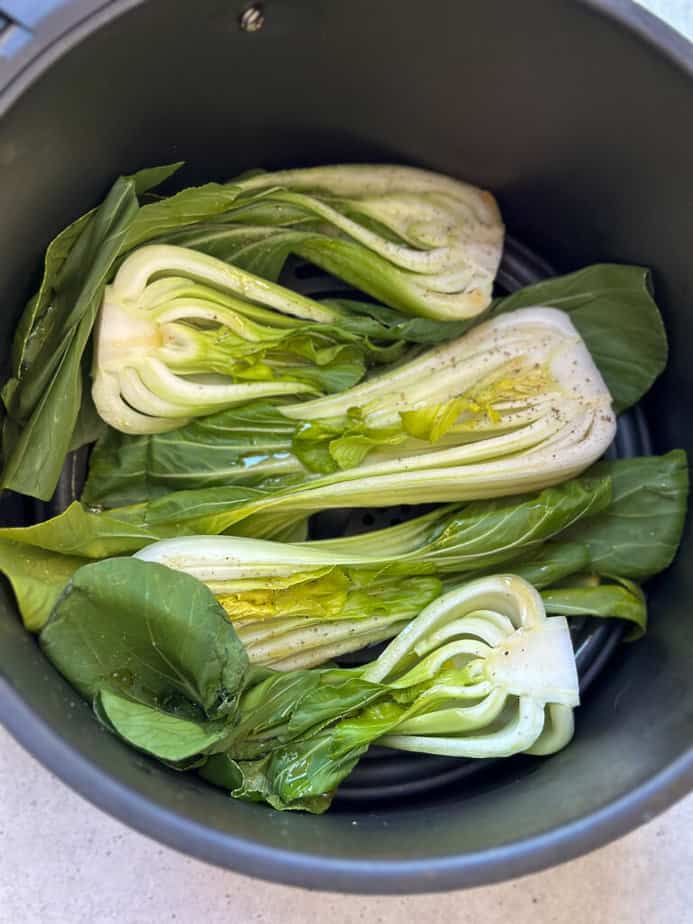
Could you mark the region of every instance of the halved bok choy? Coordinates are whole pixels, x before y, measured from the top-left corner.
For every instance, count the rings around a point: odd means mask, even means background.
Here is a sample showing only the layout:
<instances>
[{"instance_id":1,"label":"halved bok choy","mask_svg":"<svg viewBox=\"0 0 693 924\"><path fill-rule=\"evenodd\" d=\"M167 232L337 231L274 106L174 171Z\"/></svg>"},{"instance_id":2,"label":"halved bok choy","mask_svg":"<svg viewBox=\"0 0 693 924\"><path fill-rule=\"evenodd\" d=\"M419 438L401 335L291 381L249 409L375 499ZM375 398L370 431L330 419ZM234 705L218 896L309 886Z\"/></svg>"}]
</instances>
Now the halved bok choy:
<instances>
[{"instance_id":1,"label":"halved bok choy","mask_svg":"<svg viewBox=\"0 0 693 924\"><path fill-rule=\"evenodd\" d=\"M450 587L501 563L516 562L541 588L590 567L589 551L583 544L573 542L539 554L545 543L567 529L604 511L612 498L610 479L584 478L520 501L485 502L466 510L439 509L403 525L346 540L341 540L291 544L226 536L199 536L165 540L144 548L134 557L187 573L207 584L231 620L251 662L284 671L312 667L394 636L428 604Z\"/></svg>"},{"instance_id":2,"label":"halved bok choy","mask_svg":"<svg viewBox=\"0 0 693 924\"><path fill-rule=\"evenodd\" d=\"M277 243L392 307L419 316L450 320L474 317L491 302L492 288L502 253L504 229L495 199L489 192L444 175L418 168L390 165L350 164L260 173L234 181L244 197L259 196L244 212L231 210L227 218L237 226L239 221L257 228L271 221L266 239L257 249L272 249L277 224L289 225L295 234L288 240L281 234ZM224 246L223 228L217 228L216 245ZM314 227L302 230L307 222ZM246 246L252 242L241 236Z\"/></svg>"},{"instance_id":3,"label":"halved bok choy","mask_svg":"<svg viewBox=\"0 0 693 924\"><path fill-rule=\"evenodd\" d=\"M579 702L578 679L569 631L563 617L547 617L540 596L527 582L514 575L489 575L450 592L423 609L374 661L362 667L277 672L249 665L245 651L211 592L194 577L137 559L111 559L81 567L59 599L39 639L44 653L93 707L99 719L126 742L180 770L198 768L206 778L229 789L234 797L268 803L279 809L326 810L337 787L374 741L391 747L464 757L500 757L522 752L549 754L566 745L572 734L572 710Z\"/></svg>"},{"instance_id":4,"label":"halved bok choy","mask_svg":"<svg viewBox=\"0 0 693 924\"><path fill-rule=\"evenodd\" d=\"M478 575L509 568L541 589L548 610L569 615L618 616L629 621L635 635L646 628L645 599L629 582L643 582L667 567L676 553L684 525L688 487L688 466L685 452L679 449L666 455L601 462L584 475L539 492L441 507L396 526L343 538L288 544L226 536L189 536L203 526L212 532L214 505L186 535L179 503L160 510L161 520L128 519L125 512L89 513L78 503L45 524L0 530L0 568L11 584L26 628L39 631L71 576L90 559L142 550L141 556L189 573L211 586L244 639L253 662L262 660L258 646L269 644L264 664L300 655L307 664L320 663L319 645L326 643L327 658L367 643L361 632L396 633L397 611L410 618L409 592L419 608L447 589ZM328 632L345 632L336 651L336 636L321 639L329 622ZM303 635L313 619L317 628ZM220 515L223 524L227 508L223 505ZM172 541L154 542L163 536Z\"/></svg>"},{"instance_id":5,"label":"halved bok choy","mask_svg":"<svg viewBox=\"0 0 693 924\"><path fill-rule=\"evenodd\" d=\"M201 770L203 777L230 789L233 797L268 802L277 809L300 808L319 813L328 807L335 790L372 743L403 750L465 758L508 757L522 752L548 756L566 746L574 735L573 710L579 703L579 684L570 634L564 617L547 617L539 594L521 578L511 575L496 575L474 581L439 598L404 628L377 659L363 668L294 672L279 677L272 674L240 697L236 730L226 751L211 757ZM299 701L289 704L302 677L319 675Z\"/></svg>"},{"instance_id":6,"label":"halved bok choy","mask_svg":"<svg viewBox=\"0 0 693 924\"><path fill-rule=\"evenodd\" d=\"M381 319L319 303L233 265L189 249L167 245L149 245L133 251L121 265L112 283L106 286L95 332L92 396L100 418L121 432L135 434L163 432L182 426L191 419L259 398L340 392L358 382L369 365L399 360L408 346L400 315L381 309ZM424 336L444 337L446 324L433 322Z\"/></svg>"},{"instance_id":7,"label":"halved bok choy","mask_svg":"<svg viewBox=\"0 0 693 924\"><path fill-rule=\"evenodd\" d=\"M262 538L282 537L313 512L331 508L472 500L518 494L556 484L576 476L602 455L613 439L616 423L608 388L568 315L554 308L526 308L495 317L452 342L430 349L424 354L340 394L275 408L276 419L289 424L292 455L283 470L300 476L277 484L271 477L247 492L231 486L170 493L158 501L111 510L107 516L143 524L152 538L165 538L170 532L151 536L161 512L175 509L177 533L232 532ZM210 509L214 528L208 529L204 509Z\"/></svg>"},{"instance_id":8,"label":"halved bok choy","mask_svg":"<svg viewBox=\"0 0 693 924\"><path fill-rule=\"evenodd\" d=\"M244 644L250 661L282 670L311 667L395 635L422 608L446 591L478 576L509 568L540 590L548 611L577 617L587 615L624 619L635 638L645 630L647 612L645 599L637 584L667 567L675 553L681 534L687 494L686 460L682 453L601 464L587 475L534 494L439 508L403 524L347 538L290 544L227 536L180 537L155 543L138 552L136 557L188 573L207 584L223 607ZM636 525L648 522L646 538Z\"/></svg>"}]
</instances>

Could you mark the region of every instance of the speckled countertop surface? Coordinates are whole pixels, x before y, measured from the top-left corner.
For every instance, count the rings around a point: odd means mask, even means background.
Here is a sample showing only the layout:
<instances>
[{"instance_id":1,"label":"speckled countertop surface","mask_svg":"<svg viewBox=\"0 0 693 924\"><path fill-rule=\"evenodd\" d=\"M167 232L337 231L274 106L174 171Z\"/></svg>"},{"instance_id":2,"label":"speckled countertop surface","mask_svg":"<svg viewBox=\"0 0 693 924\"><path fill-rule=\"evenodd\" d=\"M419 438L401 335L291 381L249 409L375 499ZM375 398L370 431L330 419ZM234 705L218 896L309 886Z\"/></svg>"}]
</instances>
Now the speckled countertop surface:
<instances>
[{"instance_id":1,"label":"speckled countertop surface","mask_svg":"<svg viewBox=\"0 0 693 924\"><path fill-rule=\"evenodd\" d=\"M693 795L639 830L585 857L542 873L501 885L439 895L371 898L339 896L271 885L214 868L163 847L121 825L80 798L39 765L0 728L0 924L99 924L110 921L132 924L173 921L212 924L318 924L327 920L336 924L404 924L420 920L430 924L501 924L673 924L693 923ZM645 5L685 33L693 37L693 0L650 0Z\"/></svg>"}]
</instances>

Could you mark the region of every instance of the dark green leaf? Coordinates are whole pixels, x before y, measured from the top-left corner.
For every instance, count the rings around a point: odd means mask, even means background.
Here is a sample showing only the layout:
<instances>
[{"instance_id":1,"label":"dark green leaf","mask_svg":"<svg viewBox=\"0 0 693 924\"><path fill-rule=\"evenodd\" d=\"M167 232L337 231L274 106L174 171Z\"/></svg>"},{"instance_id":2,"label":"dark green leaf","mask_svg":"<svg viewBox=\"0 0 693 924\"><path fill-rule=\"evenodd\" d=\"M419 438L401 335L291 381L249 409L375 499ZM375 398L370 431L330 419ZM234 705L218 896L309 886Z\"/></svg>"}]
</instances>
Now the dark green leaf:
<instances>
[{"instance_id":1,"label":"dark green leaf","mask_svg":"<svg viewBox=\"0 0 693 924\"><path fill-rule=\"evenodd\" d=\"M16 443L8 448L1 486L46 500L52 495L76 426L82 399L82 359L98 310L104 284L121 244L123 236L137 209L133 180L120 179L83 229L62 266L50 314L36 342L40 344L13 394L8 411L21 427Z\"/></svg>"},{"instance_id":2,"label":"dark green leaf","mask_svg":"<svg viewBox=\"0 0 693 924\"><path fill-rule=\"evenodd\" d=\"M585 544L588 548L593 570L604 575L616 575L642 581L665 569L671 563L680 543L686 514L688 491L688 467L686 453L682 450L675 450L665 455L628 459L597 464L590 472L596 476L610 475L613 486L613 501L605 512L567 531L560 539Z\"/></svg>"},{"instance_id":3,"label":"dark green leaf","mask_svg":"<svg viewBox=\"0 0 693 924\"><path fill-rule=\"evenodd\" d=\"M495 302L491 310L492 314L530 306L551 306L567 312L586 343L612 394L615 411L620 412L636 403L648 390L667 364L667 339L661 316L651 293L650 272L642 267L611 264L598 264L568 275L552 278L520 290Z\"/></svg>"},{"instance_id":4,"label":"dark green leaf","mask_svg":"<svg viewBox=\"0 0 693 924\"><path fill-rule=\"evenodd\" d=\"M90 385L88 377L85 373L83 361L83 372L82 399L69 447L70 452L93 443L104 435L108 430L107 426L98 414L91 396Z\"/></svg>"},{"instance_id":5,"label":"dark green leaf","mask_svg":"<svg viewBox=\"0 0 693 924\"><path fill-rule=\"evenodd\" d=\"M609 477L579 477L533 495L473 502L464 506L460 512L444 519L429 542L400 561L411 559L432 563L437 571L446 573L487 569L515 559L525 560L529 554L540 570L543 563L536 559L539 546L584 519L588 522L602 511L608 510L612 495L612 486Z\"/></svg>"},{"instance_id":6,"label":"dark green leaf","mask_svg":"<svg viewBox=\"0 0 693 924\"><path fill-rule=\"evenodd\" d=\"M318 814L328 810L337 786L353 769L361 756L367 749L367 744L335 758L332 754L333 735L330 730L313 737L294 742L254 761L236 761L228 755L213 756L201 771L203 777L216 784L227 786L236 782L230 794L235 798L253 802L265 801L277 810L303 810Z\"/></svg>"},{"instance_id":7,"label":"dark green leaf","mask_svg":"<svg viewBox=\"0 0 693 924\"><path fill-rule=\"evenodd\" d=\"M89 475L83 494L86 503L114 507L154 499L173 490L206 486L213 487L232 482L251 486L266 478L301 472L303 466L290 455L295 425L270 403L258 402L201 418L178 430L149 436L129 437L110 429L98 443L91 454Z\"/></svg>"},{"instance_id":8,"label":"dark green leaf","mask_svg":"<svg viewBox=\"0 0 693 924\"><path fill-rule=\"evenodd\" d=\"M551 586L569 576L590 569L590 558L587 546L576 542L553 541L545 543L542 547L532 552L528 558L512 559L512 564L507 568L539 589ZM466 580L498 572L498 564L463 576ZM451 589L461 583L462 575L452 575L445 581L445 589Z\"/></svg>"},{"instance_id":9,"label":"dark green leaf","mask_svg":"<svg viewBox=\"0 0 693 924\"><path fill-rule=\"evenodd\" d=\"M135 186L136 195L141 196L164 182L177 172L183 165L185 161L178 161L170 164L148 168L141 169L131 176Z\"/></svg>"},{"instance_id":10,"label":"dark green leaf","mask_svg":"<svg viewBox=\"0 0 693 924\"><path fill-rule=\"evenodd\" d=\"M126 253L138 246L156 239L170 231L226 211L238 196L235 187L212 183L203 186L187 188L174 195L142 206L129 228L121 249L121 253Z\"/></svg>"},{"instance_id":11,"label":"dark green leaf","mask_svg":"<svg viewBox=\"0 0 693 924\"><path fill-rule=\"evenodd\" d=\"M647 607L645 598L638 585L624 579L615 583L603 583L593 586L563 586L543 590L541 595L548 613L564 615L568 617L583 616L595 616L603 618L619 618L634 624L628 639L637 639L644 634L647 624Z\"/></svg>"},{"instance_id":12,"label":"dark green leaf","mask_svg":"<svg viewBox=\"0 0 693 924\"><path fill-rule=\"evenodd\" d=\"M247 665L247 657L220 605L205 585L186 574L135 559L113 559L84 566L75 574L41 633L41 645L47 656L84 697L92 701L101 688L113 688L144 704L174 712L178 708L186 718L198 719L219 717L231 711ZM189 712L192 706L203 711L198 715Z\"/></svg>"}]
</instances>

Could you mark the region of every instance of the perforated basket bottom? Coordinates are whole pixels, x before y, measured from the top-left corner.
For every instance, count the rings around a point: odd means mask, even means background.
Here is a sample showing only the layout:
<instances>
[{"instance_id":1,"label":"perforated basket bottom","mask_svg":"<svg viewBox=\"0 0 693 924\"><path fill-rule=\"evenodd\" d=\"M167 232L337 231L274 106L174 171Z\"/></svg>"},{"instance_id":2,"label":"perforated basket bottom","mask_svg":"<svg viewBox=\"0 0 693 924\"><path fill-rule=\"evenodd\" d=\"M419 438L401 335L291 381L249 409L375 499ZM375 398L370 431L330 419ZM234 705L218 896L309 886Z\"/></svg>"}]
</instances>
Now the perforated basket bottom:
<instances>
[{"instance_id":1,"label":"perforated basket bottom","mask_svg":"<svg viewBox=\"0 0 693 924\"><path fill-rule=\"evenodd\" d=\"M332 810L355 811L360 803L373 807L374 803L393 800L420 801L438 794L450 785L478 789L481 776L487 782L514 778L532 759L521 757L505 760L465 760L395 751L373 746L338 791ZM584 618L572 621L571 628L583 696L610 658L622 635L623 625L617 621ZM430 505L326 511L313 517L310 523L310 536L314 539L357 534L399 523L431 509ZM506 294L555 274L553 268L512 237L508 237L497 281L497 294ZM62 512L81 492L87 468L88 451L83 449L68 456L55 496L47 505L37 501L32 512L37 522ZM293 289L317 298L359 295L339 281L308 264L292 261L280 280ZM635 456L651 452L646 422L641 412L637 409L620 416L616 438L607 455L611 458ZM382 644L339 659L342 664L362 663L373 658L383 648Z\"/></svg>"}]
</instances>

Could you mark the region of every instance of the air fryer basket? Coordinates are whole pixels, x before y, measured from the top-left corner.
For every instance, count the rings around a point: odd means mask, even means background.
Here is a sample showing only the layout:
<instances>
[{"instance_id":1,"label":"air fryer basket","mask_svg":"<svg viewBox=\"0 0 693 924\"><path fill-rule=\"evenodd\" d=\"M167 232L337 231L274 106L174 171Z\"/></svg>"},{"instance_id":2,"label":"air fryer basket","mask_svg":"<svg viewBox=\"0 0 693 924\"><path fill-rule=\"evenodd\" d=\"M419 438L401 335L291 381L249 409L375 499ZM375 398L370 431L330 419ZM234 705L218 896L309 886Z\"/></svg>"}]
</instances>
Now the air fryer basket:
<instances>
[{"instance_id":1,"label":"air fryer basket","mask_svg":"<svg viewBox=\"0 0 693 924\"><path fill-rule=\"evenodd\" d=\"M509 291L552 272L603 260L651 265L673 348L669 369L644 407L621 419L615 449L621 456L691 445L687 411L693 401L693 373L685 346L687 300L693 293L686 197L693 187L693 66L690 51L667 30L625 3L469 2L274 0L262 8L215 0L171 6L170 1L87 3L74 0L38 24L10 15L20 47L3 61L3 33L0 37L0 174L0 289L3 353L47 242L55 231L97 200L113 176L150 164L186 159L184 183L229 176L245 167L374 160L419 163L489 187L498 195L510 233L498 286ZM175 774L123 746L102 730L20 627L10 590L0 586L0 719L40 759L97 804L170 845L232 868L281 881L348 891L423 891L491 881L529 871L586 850L641 822L685 792L693 782L693 621L686 618L692 586L688 536L673 568L650 586L651 631L637 646L619 646L620 627L588 620L576 630L584 704L578 712L576 738L568 749L548 760L461 762L374 750L343 786L330 814L318 818L234 802L193 776ZM3 520L28 521L49 511L8 496L0 504ZM362 529L361 511L314 524L324 532ZM335 282L296 268L291 284L316 294ZM84 460L76 458L52 505L65 505ZM0 12L13 12L14 0L0 0Z\"/></svg>"}]
</instances>

